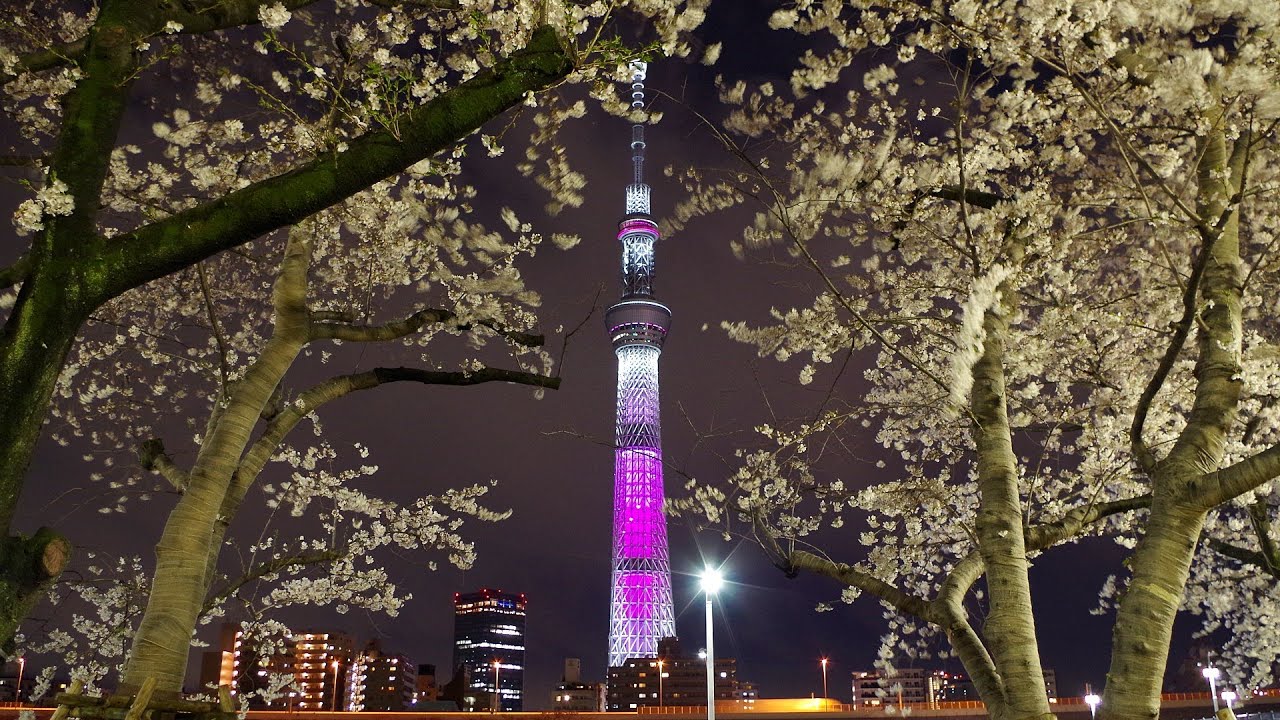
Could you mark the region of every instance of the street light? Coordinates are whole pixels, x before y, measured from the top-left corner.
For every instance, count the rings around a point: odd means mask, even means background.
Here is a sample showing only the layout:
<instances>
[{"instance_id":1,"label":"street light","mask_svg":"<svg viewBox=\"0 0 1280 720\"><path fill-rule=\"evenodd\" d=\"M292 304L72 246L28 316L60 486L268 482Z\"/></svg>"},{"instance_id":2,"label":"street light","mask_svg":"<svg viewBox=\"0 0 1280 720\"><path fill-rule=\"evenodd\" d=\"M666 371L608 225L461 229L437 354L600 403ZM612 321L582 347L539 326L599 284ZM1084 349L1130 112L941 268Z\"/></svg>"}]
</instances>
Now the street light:
<instances>
[{"instance_id":1,"label":"street light","mask_svg":"<svg viewBox=\"0 0 1280 720\"><path fill-rule=\"evenodd\" d=\"M500 660L496 659L493 661L494 675L494 681L495 685L493 706L491 712L495 712L500 708L499 679Z\"/></svg>"},{"instance_id":2,"label":"street light","mask_svg":"<svg viewBox=\"0 0 1280 720\"><path fill-rule=\"evenodd\" d=\"M1220 675L1220 670L1213 666L1208 666L1202 669L1202 674L1208 681L1210 685L1210 692L1215 715L1219 709L1216 687L1216 682Z\"/></svg>"},{"instance_id":3,"label":"street light","mask_svg":"<svg viewBox=\"0 0 1280 720\"><path fill-rule=\"evenodd\" d=\"M20 702L21 700L20 696L22 688L22 681L25 668L25 656L21 656L18 658L19 668L19 672L17 678L17 684L15 688L14 700Z\"/></svg>"},{"instance_id":4,"label":"street light","mask_svg":"<svg viewBox=\"0 0 1280 720\"><path fill-rule=\"evenodd\" d=\"M339 661L335 658L332 662L333 674L333 691L332 696L331 711L336 712L336 708L338 695L338 677Z\"/></svg>"},{"instance_id":5,"label":"street light","mask_svg":"<svg viewBox=\"0 0 1280 720\"><path fill-rule=\"evenodd\" d=\"M823 697L824 699L828 697L828 677L827 672L829 659L825 657L821 658L821 665L823 681Z\"/></svg>"},{"instance_id":6,"label":"street light","mask_svg":"<svg viewBox=\"0 0 1280 720\"><path fill-rule=\"evenodd\" d=\"M657 661L659 680L659 711L662 712L664 699L663 684L663 674L664 660L660 658Z\"/></svg>"},{"instance_id":7,"label":"street light","mask_svg":"<svg viewBox=\"0 0 1280 720\"><path fill-rule=\"evenodd\" d=\"M1238 697L1234 691L1228 689L1221 692L1221 698L1226 702L1228 709L1233 709L1233 703Z\"/></svg>"},{"instance_id":8,"label":"street light","mask_svg":"<svg viewBox=\"0 0 1280 720\"><path fill-rule=\"evenodd\" d=\"M1084 698L1085 703L1089 705L1092 720L1096 717L1096 710L1102 699L1097 694L1089 693Z\"/></svg>"},{"instance_id":9,"label":"street light","mask_svg":"<svg viewBox=\"0 0 1280 720\"><path fill-rule=\"evenodd\" d=\"M713 625L712 598L723 585L723 577L718 570L711 568L706 568L701 576L701 586L706 598L706 658L707 680L707 720L715 720L714 666Z\"/></svg>"}]
</instances>

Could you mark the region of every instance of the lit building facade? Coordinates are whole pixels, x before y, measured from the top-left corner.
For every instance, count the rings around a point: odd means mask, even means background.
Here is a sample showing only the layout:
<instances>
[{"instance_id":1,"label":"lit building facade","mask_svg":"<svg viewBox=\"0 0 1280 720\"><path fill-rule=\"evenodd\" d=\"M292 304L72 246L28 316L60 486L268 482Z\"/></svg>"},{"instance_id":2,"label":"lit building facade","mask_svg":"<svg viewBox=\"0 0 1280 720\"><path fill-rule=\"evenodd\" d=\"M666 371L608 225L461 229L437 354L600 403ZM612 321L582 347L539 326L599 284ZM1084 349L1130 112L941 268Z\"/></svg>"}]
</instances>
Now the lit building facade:
<instances>
[{"instance_id":1,"label":"lit building facade","mask_svg":"<svg viewBox=\"0 0 1280 720\"><path fill-rule=\"evenodd\" d=\"M521 711L523 706L523 682L525 659L525 634L526 598L524 594L504 593L498 590L482 589L477 593L455 594L454 668L463 668L469 677L468 693L490 701L487 705L482 700L465 709L485 711L495 708L504 711Z\"/></svg>"},{"instance_id":2,"label":"lit building facade","mask_svg":"<svg viewBox=\"0 0 1280 720\"><path fill-rule=\"evenodd\" d=\"M372 641L354 660L348 679L346 708L350 711L374 711L393 712L410 710L414 701L417 679L417 669L404 655L384 653L377 641Z\"/></svg>"},{"instance_id":3,"label":"lit building facade","mask_svg":"<svg viewBox=\"0 0 1280 720\"><path fill-rule=\"evenodd\" d=\"M855 707L914 704L929 702L930 679L926 670L918 668L897 668L893 673L887 674L879 670L852 672L852 689L853 703Z\"/></svg>"},{"instance_id":4,"label":"lit building facade","mask_svg":"<svg viewBox=\"0 0 1280 720\"><path fill-rule=\"evenodd\" d=\"M630 711L647 706L706 706L707 700L705 658L683 655L675 638L665 638L660 643L657 657L629 659L621 666L611 667L609 671L607 706L608 711ZM754 684L739 682L737 675L736 659L715 657L714 690L717 703L744 700L748 694L753 702L757 693Z\"/></svg>"},{"instance_id":5,"label":"lit building facade","mask_svg":"<svg viewBox=\"0 0 1280 720\"><path fill-rule=\"evenodd\" d=\"M263 655L257 651L261 640L246 635L238 624L226 623L221 627L215 649L205 652L202 657L200 675L200 686L204 690L227 685L233 697L247 697L250 709L289 709L291 700L296 700L296 693L284 688L279 696L268 703L258 691L270 687L274 676L294 676L295 647L292 638L278 638L271 644L279 648L280 652Z\"/></svg>"},{"instance_id":6,"label":"lit building facade","mask_svg":"<svg viewBox=\"0 0 1280 720\"><path fill-rule=\"evenodd\" d=\"M339 632L304 632L293 635L293 671L297 696L290 705L299 710L331 710L347 708L350 697L348 689L348 676L354 654L354 642L352 636Z\"/></svg>"},{"instance_id":7,"label":"lit building facade","mask_svg":"<svg viewBox=\"0 0 1280 720\"><path fill-rule=\"evenodd\" d=\"M638 122L632 128L633 183L626 188L626 212L617 236L622 248L622 298L606 311L605 318L618 363L610 621L608 659L610 667L621 667L630 658L655 658L659 639L675 635L666 522L662 509L664 497L659 404L658 361L671 321L671 311L653 298L654 248L660 233L650 213L650 190L643 177L645 143L643 125ZM643 112L646 63L634 62L630 65L633 112Z\"/></svg>"},{"instance_id":8,"label":"lit building facade","mask_svg":"<svg viewBox=\"0 0 1280 720\"><path fill-rule=\"evenodd\" d=\"M552 709L556 711L571 712L604 712L606 703L606 689L604 683L584 683L581 679L581 660L577 658L565 658L563 678L552 692Z\"/></svg>"}]
</instances>

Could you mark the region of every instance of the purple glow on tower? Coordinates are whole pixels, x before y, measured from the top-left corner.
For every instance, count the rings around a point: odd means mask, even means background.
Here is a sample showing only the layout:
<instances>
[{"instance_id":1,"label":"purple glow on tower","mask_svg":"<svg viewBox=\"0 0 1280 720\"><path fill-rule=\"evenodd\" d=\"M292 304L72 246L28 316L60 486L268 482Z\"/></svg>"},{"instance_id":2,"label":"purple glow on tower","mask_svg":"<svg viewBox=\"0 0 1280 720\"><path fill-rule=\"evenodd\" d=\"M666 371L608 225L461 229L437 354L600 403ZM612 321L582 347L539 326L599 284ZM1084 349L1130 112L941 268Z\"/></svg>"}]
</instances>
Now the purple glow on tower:
<instances>
[{"instance_id":1,"label":"purple glow on tower","mask_svg":"<svg viewBox=\"0 0 1280 720\"><path fill-rule=\"evenodd\" d=\"M626 193L627 215L620 224L618 239L622 248L623 297L606 312L606 322L618 360L618 379L613 528L613 560L609 644L609 666L621 666L628 658L655 657L659 639L675 635L665 515L662 511L664 497L659 412L658 361L671 318L670 309L653 299L654 246L659 236L657 226L649 216L649 187L643 183L644 126L635 124L632 131L634 178ZM645 63L632 63L632 109L642 110Z\"/></svg>"}]
</instances>

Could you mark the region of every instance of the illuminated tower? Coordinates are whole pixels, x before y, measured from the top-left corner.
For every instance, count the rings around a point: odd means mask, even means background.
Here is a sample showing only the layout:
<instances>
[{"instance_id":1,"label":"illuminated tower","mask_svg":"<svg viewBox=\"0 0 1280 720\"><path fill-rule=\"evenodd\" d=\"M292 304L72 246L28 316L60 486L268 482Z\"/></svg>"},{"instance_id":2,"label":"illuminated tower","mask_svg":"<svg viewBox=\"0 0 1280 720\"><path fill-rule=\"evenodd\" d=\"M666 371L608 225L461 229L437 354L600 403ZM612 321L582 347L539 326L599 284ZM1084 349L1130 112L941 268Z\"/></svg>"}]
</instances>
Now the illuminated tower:
<instances>
[{"instance_id":1,"label":"illuminated tower","mask_svg":"<svg viewBox=\"0 0 1280 720\"><path fill-rule=\"evenodd\" d=\"M656 657L659 639L675 635L666 524L662 510L664 497L659 415L658 359L671 321L670 309L653 299L654 247L660 233L650 214L650 188L643 182L644 126L638 122L632 126L633 182L626 189L626 212L618 234L622 251L622 299L606 311L605 319L618 360L617 407L609 655L609 667L622 666L627 658ZM638 113L644 108L645 63L635 62L630 65L632 108Z\"/></svg>"}]
</instances>

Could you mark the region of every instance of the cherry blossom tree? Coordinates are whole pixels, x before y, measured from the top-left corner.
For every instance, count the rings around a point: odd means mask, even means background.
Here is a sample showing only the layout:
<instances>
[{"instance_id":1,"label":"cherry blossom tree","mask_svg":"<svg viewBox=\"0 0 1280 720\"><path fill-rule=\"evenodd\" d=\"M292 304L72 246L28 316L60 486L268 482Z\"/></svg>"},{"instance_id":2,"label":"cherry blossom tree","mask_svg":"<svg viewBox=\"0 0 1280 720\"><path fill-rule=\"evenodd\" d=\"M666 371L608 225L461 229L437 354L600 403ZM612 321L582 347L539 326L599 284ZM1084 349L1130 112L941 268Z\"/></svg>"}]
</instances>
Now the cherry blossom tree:
<instances>
[{"instance_id":1,"label":"cherry blossom tree","mask_svg":"<svg viewBox=\"0 0 1280 720\"><path fill-rule=\"evenodd\" d=\"M66 360L81 330L105 305L133 289L298 223L408 170L429 173L433 164L456 162L460 141L510 108L564 82L591 82L635 54L609 35L607 22L621 13L652 24L656 41L666 53L688 52L681 35L700 23L706 0L672 3L649 0L579 3L550 0L277 0L211 0L177 4L150 0L108 0L99 4L31 2L12 8L0 27L4 40L0 60L8 118L19 131L3 162L28 176L31 194L13 218L19 234L31 236L25 252L0 271L5 325L0 335L0 510L6 538L0 575L0 637L8 638L49 581L65 566L69 545L49 528L26 537L8 532L30 458ZM582 180L565 166L550 126L529 149L528 171L567 202Z\"/></svg>"},{"instance_id":2,"label":"cherry blossom tree","mask_svg":"<svg viewBox=\"0 0 1280 720\"><path fill-rule=\"evenodd\" d=\"M693 482L675 509L699 514L723 532L751 537L784 572L818 572L846 586L846 602L869 592L894 615L881 659L920 650L914 642L945 636L995 719L1049 716L1036 636L1029 565L1056 545L1105 534L1132 548L1115 606L1113 653L1101 710L1107 718L1155 718L1175 614L1189 605L1253 637L1239 646L1268 660L1274 599L1252 608L1228 579L1201 583L1227 557L1268 568L1275 562L1273 481L1280 473L1276 352L1277 135L1280 101L1275 7L1256 3L984 3L966 2L791 4L772 15L773 28L814 38L786 89L721 82L727 115L714 131L736 160L728 170L687 170L690 195L674 223L744 203L758 211L734 248L744 256L782 248L816 277L813 302L758 321L725 323L728 334L785 363L803 357L799 382L831 384L809 420L758 427L764 447L742 451L740 469L726 482ZM823 457L857 432L869 432L897 461L855 476ZM858 525L866 557L840 557L832 533ZM1249 592L1272 598L1274 578L1258 576ZM1200 546L1197 583L1187 585Z\"/></svg>"}]
</instances>

